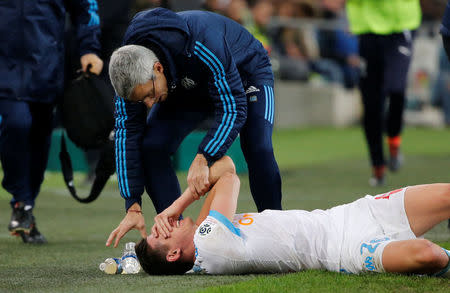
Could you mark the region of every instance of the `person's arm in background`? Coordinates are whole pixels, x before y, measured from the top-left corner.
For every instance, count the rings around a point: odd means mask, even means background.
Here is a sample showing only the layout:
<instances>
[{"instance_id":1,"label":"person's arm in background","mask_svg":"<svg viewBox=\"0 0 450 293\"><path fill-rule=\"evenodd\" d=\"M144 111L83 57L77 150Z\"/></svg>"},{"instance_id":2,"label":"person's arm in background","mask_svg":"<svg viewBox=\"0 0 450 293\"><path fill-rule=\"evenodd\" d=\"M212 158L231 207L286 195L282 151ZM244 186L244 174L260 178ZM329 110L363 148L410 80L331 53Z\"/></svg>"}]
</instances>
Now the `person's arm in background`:
<instances>
[{"instance_id":1,"label":"person's arm in background","mask_svg":"<svg viewBox=\"0 0 450 293\"><path fill-rule=\"evenodd\" d=\"M96 0L65 0L66 7L70 14L72 22L75 24L79 49L80 61L83 71L87 70L89 64L91 65L90 72L94 73L98 75L101 73L103 66L103 61L98 57L101 48L100 43L100 20L98 14L98 6Z\"/></svg>"},{"instance_id":2,"label":"person's arm in background","mask_svg":"<svg viewBox=\"0 0 450 293\"><path fill-rule=\"evenodd\" d=\"M195 197L199 197L205 194L210 188L211 182L208 181L208 166L223 157L239 133L247 118L247 102L245 93L240 76L226 40L221 36L211 32L201 41L196 41L194 49L194 53L201 63L209 73L209 94L214 104L214 110L215 116L213 125L209 130L199 146L197 155L190 166L187 179L188 185Z\"/></svg>"},{"instance_id":3,"label":"person's arm in background","mask_svg":"<svg viewBox=\"0 0 450 293\"><path fill-rule=\"evenodd\" d=\"M169 207L154 218L155 223L152 229L152 233L156 238L160 235L165 238L170 237L170 232L172 231L172 227L187 207L197 199L188 187L183 194ZM227 156L224 156L212 165L209 171L209 181L212 187L224 176L227 174L235 174L235 167L231 158ZM199 223L208 215L210 206L214 196L210 193L204 203L196 222Z\"/></svg>"},{"instance_id":4,"label":"person's arm in background","mask_svg":"<svg viewBox=\"0 0 450 293\"><path fill-rule=\"evenodd\" d=\"M141 197L144 191L144 177L143 173L141 147L144 133L147 110L144 104L129 102L120 97L115 97L115 143L116 171L118 179L120 194L125 200L126 215L117 228L112 231L106 243L108 247L115 238L114 247L117 247L119 241L127 232L133 229L139 230L142 237L146 237L145 221L141 209L142 200Z\"/></svg>"}]
</instances>

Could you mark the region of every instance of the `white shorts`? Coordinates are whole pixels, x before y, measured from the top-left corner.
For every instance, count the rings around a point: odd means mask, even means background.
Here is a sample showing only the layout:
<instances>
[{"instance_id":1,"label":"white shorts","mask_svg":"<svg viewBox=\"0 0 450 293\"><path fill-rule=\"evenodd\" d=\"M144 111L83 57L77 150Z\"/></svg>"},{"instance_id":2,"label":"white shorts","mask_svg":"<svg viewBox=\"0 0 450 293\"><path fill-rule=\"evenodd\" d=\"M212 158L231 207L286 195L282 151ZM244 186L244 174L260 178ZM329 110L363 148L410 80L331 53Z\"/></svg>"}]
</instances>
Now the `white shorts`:
<instances>
[{"instance_id":1,"label":"white shorts","mask_svg":"<svg viewBox=\"0 0 450 293\"><path fill-rule=\"evenodd\" d=\"M407 240L416 238L410 227L404 205L404 196L407 188L402 188L387 193L374 196L368 195L352 203L343 206L339 213L344 215L344 227L340 259L340 272L359 273L366 271L384 272L382 261L382 253L386 245L391 242L397 240Z\"/></svg>"}]
</instances>

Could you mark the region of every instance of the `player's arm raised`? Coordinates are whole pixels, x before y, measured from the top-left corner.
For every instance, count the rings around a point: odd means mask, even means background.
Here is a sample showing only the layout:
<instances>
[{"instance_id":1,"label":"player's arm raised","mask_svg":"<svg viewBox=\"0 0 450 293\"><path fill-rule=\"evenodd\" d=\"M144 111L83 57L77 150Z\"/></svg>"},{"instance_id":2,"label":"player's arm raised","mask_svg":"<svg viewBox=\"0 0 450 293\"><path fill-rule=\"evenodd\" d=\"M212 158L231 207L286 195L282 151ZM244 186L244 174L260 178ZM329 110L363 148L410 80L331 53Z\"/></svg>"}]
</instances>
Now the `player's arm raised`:
<instances>
[{"instance_id":1,"label":"player's arm raised","mask_svg":"<svg viewBox=\"0 0 450 293\"><path fill-rule=\"evenodd\" d=\"M152 228L152 233L156 238L160 235L166 238L169 237L172 230L172 225L174 225L180 216L188 206L194 202L197 198L193 193L190 188L187 188L179 198L169 207L154 218L155 222L154 226ZM209 172L209 182L211 182L211 186L215 185L221 177L227 174L235 174L235 167L231 158L226 155L212 165ZM207 216L213 196L208 196L198 217L197 222L201 219L201 221Z\"/></svg>"}]
</instances>

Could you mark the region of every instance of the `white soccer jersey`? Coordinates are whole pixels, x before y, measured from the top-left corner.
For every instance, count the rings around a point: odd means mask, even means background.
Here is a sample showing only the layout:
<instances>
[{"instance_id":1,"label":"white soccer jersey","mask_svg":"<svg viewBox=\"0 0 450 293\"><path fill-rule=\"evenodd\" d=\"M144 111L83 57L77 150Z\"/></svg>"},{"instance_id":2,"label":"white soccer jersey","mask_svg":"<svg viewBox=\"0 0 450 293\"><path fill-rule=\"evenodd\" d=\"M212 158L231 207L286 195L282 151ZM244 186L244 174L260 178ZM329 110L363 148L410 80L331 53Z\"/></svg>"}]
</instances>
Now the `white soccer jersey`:
<instances>
[{"instance_id":1,"label":"white soccer jersey","mask_svg":"<svg viewBox=\"0 0 450 293\"><path fill-rule=\"evenodd\" d=\"M348 204L335 207L328 210L315 210L311 212L300 210L279 211L267 210L261 213L237 214L232 222L216 211L212 211L195 232L194 240L197 257L192 271L214 274L271 273L298 271L305 269L322 269L354 273L365 271L384 271L382 264L382 251L387 244L394 240L414 239L404 208L404 193L406 189L400 189L382 195L365 197Z\"/></svg>"},{"instance_id":2,"label":"white soccer jersey","mask_svg":"<svg viewBox=\"0 0 450 293\"><path fill-rule=\"evenodd\" d=\"M234 217L233 223L216 211L211 211L210 215L204 220L195 233L194 242L196 249L196 259L194 271L200 271L211 274L237 274L250 272L254 273L263 272L270 273L298 271L304 269L320 269L339 270L339 256L340 250L339 246L337 226L332 223L327 211L317 210L310 212L298 210L283 211L267 210L261 213L239 214Z\"/></svg>"}]
</instances>

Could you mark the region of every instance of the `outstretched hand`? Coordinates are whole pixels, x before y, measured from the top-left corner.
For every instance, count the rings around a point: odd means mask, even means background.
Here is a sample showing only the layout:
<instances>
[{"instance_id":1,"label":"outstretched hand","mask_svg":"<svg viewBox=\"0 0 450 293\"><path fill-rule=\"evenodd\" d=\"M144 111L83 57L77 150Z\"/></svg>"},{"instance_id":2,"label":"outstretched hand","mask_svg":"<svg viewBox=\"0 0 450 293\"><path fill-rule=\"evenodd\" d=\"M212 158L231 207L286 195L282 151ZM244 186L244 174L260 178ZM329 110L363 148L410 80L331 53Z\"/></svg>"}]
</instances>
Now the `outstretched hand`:
<instances>
[{"instance_id":1,"label":"outstretched hand","mask_svg":"<svg viewBox=\"0 0 450 293\"><path fill-rule=\"evenodd\" d=\"M106 246L110 246L114 240L114 248L116 248L121 238L129 231L133 229L137 229L140 233L143 238L146 238L147 236L145 225L145 220L142 213L133 211L140 210L140 206L136 203L131 208L130 206L129 211L116 229L113 230L107 239ZM139 208L137 210L136 206Z\"/></svg>"}]
</instances>

